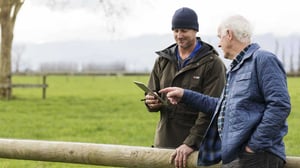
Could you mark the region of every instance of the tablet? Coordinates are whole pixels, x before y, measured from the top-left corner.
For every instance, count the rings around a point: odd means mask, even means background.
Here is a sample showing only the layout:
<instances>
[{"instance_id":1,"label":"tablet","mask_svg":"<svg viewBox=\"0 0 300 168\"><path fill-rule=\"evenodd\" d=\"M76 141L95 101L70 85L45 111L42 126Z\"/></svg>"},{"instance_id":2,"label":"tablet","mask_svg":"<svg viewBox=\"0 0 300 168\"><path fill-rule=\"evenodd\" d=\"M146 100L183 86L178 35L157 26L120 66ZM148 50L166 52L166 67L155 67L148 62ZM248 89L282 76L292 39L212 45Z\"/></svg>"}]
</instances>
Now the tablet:
<instances>
[{"instance_id":1,"label":"tablet","mask_svg":"<svg viewBox=\"0 0 300 168\"><path fill-rule=\"evenodd\" d=\"M135 84L141 89L148 94L150 94L154 96L161 102L165 105L167 104L167 101L164 100L158 95L149 88L143 83L138 81L134 81Z\"/></svg>"}]
</instances>

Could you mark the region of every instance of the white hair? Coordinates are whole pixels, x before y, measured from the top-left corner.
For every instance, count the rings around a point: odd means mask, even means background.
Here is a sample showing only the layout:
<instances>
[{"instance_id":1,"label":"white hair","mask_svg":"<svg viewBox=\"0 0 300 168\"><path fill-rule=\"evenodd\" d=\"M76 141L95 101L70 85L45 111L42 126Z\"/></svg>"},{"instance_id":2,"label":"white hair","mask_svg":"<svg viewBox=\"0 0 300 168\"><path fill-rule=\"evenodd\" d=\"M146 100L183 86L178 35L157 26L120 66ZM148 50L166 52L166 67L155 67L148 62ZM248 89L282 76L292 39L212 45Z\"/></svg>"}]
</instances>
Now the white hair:
<instances>
[{"instance_id":1,"label":"white hair","mask_svg":"<svg viewBox=\"0 0 300 168\"><path fill-rule=\"evenodd\" d=\"M252 26L248 20L242 16L238 15L233 15L235 16L231 16L223 21L220 25L219 28L221 35L223 35L228 31L226 30L231 30L236 38L237 38L237 40L243 43L250 43L251 41L252 34L253 30Z\"/></svg>"}]
</instances>

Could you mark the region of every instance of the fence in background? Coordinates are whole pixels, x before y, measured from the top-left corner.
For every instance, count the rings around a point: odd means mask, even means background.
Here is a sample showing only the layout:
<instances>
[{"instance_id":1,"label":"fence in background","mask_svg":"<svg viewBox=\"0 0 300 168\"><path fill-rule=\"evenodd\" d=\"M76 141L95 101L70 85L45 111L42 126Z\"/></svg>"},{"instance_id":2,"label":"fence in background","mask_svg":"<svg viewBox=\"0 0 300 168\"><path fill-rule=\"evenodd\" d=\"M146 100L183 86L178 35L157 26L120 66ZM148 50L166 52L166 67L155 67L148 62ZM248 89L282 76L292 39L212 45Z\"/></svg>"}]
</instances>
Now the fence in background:
<instances>
[{"instance_id":1,"label":"fence in background","mask_svg":"<svg viewBox=\"0 0 300 168\"><path fill-rule=\"evenodd\" d=\"M42 88L42 98L45 99L46 99L46 90L48 87L48 85L46 81L47 76L45 75L38 75L42 77L42 83L14 83L7 85L2 85L1 83L0 88L2 88L6 89L7 92L11 92L11 89L14 88ZM12 81L12 76L10 75L6 78L8 78L8 81ZM7 97L7 99L10 99L11 98L9 93L6 93Z\"/></svg>"}]
</instances>

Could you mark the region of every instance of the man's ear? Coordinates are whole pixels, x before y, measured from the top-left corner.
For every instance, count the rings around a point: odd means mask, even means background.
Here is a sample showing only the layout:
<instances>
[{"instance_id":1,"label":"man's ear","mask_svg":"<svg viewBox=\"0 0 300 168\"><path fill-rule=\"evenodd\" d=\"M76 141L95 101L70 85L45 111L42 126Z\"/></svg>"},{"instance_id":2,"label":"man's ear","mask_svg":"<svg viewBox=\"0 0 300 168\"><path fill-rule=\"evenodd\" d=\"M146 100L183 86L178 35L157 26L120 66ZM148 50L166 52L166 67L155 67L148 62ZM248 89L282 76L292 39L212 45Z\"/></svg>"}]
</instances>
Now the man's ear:
<instances>
[{"instance_id":1,"label":"man's ear","mask_svg":"<svg viewBox=\"0 0 300 168\"><path fill-rule=\"evenodd\" d=\"M233 36L233 31L229 30L228 29L226 33L228 34L228 40L232 40L234 35Z\"/></svg>"}]
</instances>

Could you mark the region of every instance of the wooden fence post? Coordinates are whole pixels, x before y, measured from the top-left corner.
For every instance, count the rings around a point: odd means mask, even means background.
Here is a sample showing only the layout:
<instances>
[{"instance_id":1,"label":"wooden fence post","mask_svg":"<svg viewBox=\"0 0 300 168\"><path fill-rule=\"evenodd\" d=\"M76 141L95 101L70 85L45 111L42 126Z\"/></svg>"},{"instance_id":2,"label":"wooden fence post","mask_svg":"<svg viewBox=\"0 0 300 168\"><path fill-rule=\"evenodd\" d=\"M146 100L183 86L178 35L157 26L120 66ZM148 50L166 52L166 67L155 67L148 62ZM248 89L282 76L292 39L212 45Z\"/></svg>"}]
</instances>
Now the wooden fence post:
<instances>
[{"instance_id":1,"label":"wooden fence post","mask_svg":"<svg viewBox=\"0 0 300 168\"><path fill-rule=\"evenodd\" d=\"M46 99L46 91L47 87L45 87L47 85L46 80L46 75L43 75L43 86L44 86L42 89L42 98L45 99Z\"/></svg>"}]
</instances>

